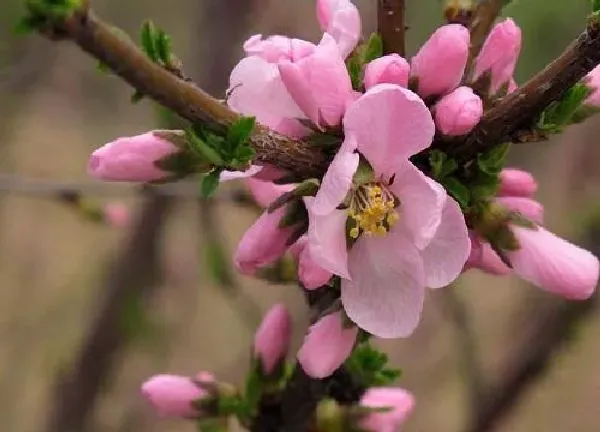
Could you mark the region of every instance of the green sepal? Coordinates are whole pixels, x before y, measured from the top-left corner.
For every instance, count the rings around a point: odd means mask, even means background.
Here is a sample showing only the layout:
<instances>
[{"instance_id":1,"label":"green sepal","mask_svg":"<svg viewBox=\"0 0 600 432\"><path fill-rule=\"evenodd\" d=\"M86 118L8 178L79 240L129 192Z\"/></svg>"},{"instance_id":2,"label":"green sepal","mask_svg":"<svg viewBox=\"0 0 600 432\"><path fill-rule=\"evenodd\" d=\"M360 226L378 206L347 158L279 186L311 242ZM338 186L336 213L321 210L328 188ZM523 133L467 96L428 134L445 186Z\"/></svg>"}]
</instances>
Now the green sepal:
<instances>
[{"instance_id":1,"label":"green sepal","mask_svg":"<svg viewBox=\"0 0 600 432\"><path fill-rule=\"evenodd\" d=\"M360 158L358 167L353 177L352 181L353 185L357 186L373 182L375 179L375 174L374 170L369 162L361 155Z\"/></svg>"},{"instance_id":2,"label":"green sepal","mask_svg":"<svg viewBox=\"0 0 600 432\"><path fill-rule=\"evenodd\" d=\"M234 124L232 124L229 128L227 132L227 142L231 149L232 150L247 143L248 140L252 134L256 125L256 117L245 117L241 116Z\"/></svg>"},{"instance_id":3,"label":"green sepal","mask_svg":"<svg viewBox=\"0 0 600 432\"><path fill-rule=\"evenodd\" d=\"M381 36L377 33L372 33L369 38L365 45L364 49L364 53L362 57L363 64L367 64L372 61L383 56L383 41Z\"/></svg>"},{"instance_id":4,"label":"green sepal","mask_svg":"<svg viewBox=\"0 0 600 432\"><path fill-rule=\"evenodd\" d=\"M179 152L173 153L164 157L155 163L157 167L164 171L172 173L178 176L183 176L191 174L199 170L199 164L188 152Z\"/></svg>"},{"instance_id":5,"label":"green sepal","mask_svg":"<svg viewBox=\"0 0 600 432\"><path fill-rule=\"evenodd\" d=\"M445 178L442 184L457 202L460 204L461 208L466 209L468 208L471 201L471 194L468 188L456 177L452 176Z\"/></svg>"},{"instance_id":6,"label":"green sepal","mask_svg":"<svg viewBox=\"0 0 600 432\"><path fill-rule=\"evenodd\" d=\"M458 169L458 164L455 159L449 158L447 154L440 150L435 149L430 152L429 158L431 169L431 174L434 179L440 181L452 174Z\"/></svg>"},{"instance_id":7,"label":"green sepal","mask_svg":"<svg viewBox=\"0 0 600 432\"><path fill-rule=\"evenodd\" d=\"M366 387L385 386L393 384L402 374L401 370L388 367L389 358L387 354L378 350L371 345L369 341L358 344L344 364L347 369L356 380Z\"/></svg>"},{"instance_id":8,"label":"green sepal","mask_svg":"<svg viewBox=\"0 0 600 432\"><path fill-rule=\"evenodd\" d=\"M206 174L202 177L200 187L201 195L205 198L209 198L216 190L219 185L220 181L220 177L221 171L220 169L215 169L211 172Z\"/></svg>"},{"instance_id":9,"label":"green sepal","mask_svg":"<svg viewBox=\"0 0 600 432\"><path fill-rule=\"evenodd\" d=\"M142 23L140 30L140 40L141 48L146 55L154 62L159 63L159 58L157 44L156 42L157 38L158 31L154 24L151 20L147 20Z\"/></svg>"},{"instance_id":10,"label":"green sepal","mask_svg":"<svg viewBox=\"0 0 600 432\"><path fill-rule=\"evenodd\" d=\"M219 143L215 143L215 135L206 134L205 138L197 135L195 129L187 129L186 134L190 150L201 158L216 166L223 166L225 163L218 151L212 146Z\"/></svg>"}]
</instances>

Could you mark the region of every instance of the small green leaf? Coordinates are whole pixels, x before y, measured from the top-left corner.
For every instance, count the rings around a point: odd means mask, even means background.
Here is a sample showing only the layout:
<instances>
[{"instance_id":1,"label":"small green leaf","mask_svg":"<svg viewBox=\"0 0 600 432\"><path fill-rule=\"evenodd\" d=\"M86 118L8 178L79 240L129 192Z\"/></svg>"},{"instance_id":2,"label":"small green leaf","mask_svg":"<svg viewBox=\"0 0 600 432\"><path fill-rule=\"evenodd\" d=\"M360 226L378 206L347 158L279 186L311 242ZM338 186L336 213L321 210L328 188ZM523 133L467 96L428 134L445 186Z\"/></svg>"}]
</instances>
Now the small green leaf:
<instances>
[{"instance_id":1,"label":"small green leaf","mask_svg":"<svg viewBox=\"0 0 600 432\"><path fill-rule=\"evenodd\" d=\"M263 391L263 387L262 383L263 379L259 372L263 368L259 365L256 367L252 367L246 379L244 395L245 401L247 405L250 410L254 410L257 406L260 400ZM260 362L260 359L257 359L256 362Z\"/></svg>"},{"instance_id":2,"label":"small green leaf","mask_svg":"<svg viewBox=\"0 0 600 432\"><path fill-rule=\"evenodd\" d=\"M157 35L157 30L153 22L149 20L145 20L142 24L140 31L140 39L141 47L144 52L152 61L157 62L159 61L158 51L156 43Z\"/></svg>"},{"instance_id":3,"label":"small green leaf","mask_svg":"<svg viewBox=\"0 0 600 432\"><path fill-rule=\"evenodd\" d=\"M256 117L245 117L241 116L235 123L229 127L226 140L233 145L234 149L246 143L250 137L253 131L256 124Z\"/></svg>"},{"instance_id":4,"label":"small green leaf","mask_svg":"<svg viewBox=\"0 0 600 432\"><path fill-rule=\"evenodd\" d=\"M212 164L216 166L225 166L225 162L222 158L218 151L217 152L210 144L215 144L216 136L209 134L205 134L205 138L209 141L207 143L195 133L195 130L187 129L186 134L190 148L192 151Z\"/></svg>"},{"instance_id":5,"label":"small green leaf","mask_svg":"<svg viewBox=\"0 0 600 432\"><path fill-rule=\"evenodd\" d=\"M592 91L588 86L583 83L578 83L569 89L565 95L561 100L550 105L543 113L538 123L538 127L545 131L553 133L561 132L564 127L573 123L573 118Z\"/></svg>"},{"instance_id":6,"label":"small green leaf","mask_svg":"<svg viewBox=\"0 0 600 432\"><path fill-rule=\"evenodd\" d=\"M401 370L388 367L388 355L373 348L367 340L361 343L355 348L350 357L346 360L345 365L348 370L355 379L363 385L367 387L376 386L384 386L392 384L398 379L401 374Z\"/></svg>"},{"instance_id":7,"label":"small green leaf","mask_svg":"<svg viewBox=\"0 0 600 432\"><path fill-rule=\"evenodd\" d=\"M172 60L171 49L171 42L170 38L162 29L158 29L156 34L155 45L157 56L161 61L163 65L170 65Z\"/></svg>"},{"instance_id":8,"label":"small green leaf","mask_svg":"<svg viewBox=\"0 0 600 432\"><path fill-rule=\"evenodd\" d=\"M201 181L201 193L204 198L209 198L216 190L219 184L221 171L216 169L208 174L204 175Z\"/></svg>"},{"instance_id":9,"label":"small green leaf","mask_svg":"<svg viewBox=\"0 0 600 432\"><path fill-rule=\"evenodd\" d=\"M362 85L362 72L363 64L359 53L355 52L346 60L346 65L349 75L351 79L353 89L357 91L361 89Z\"/></svg>"},{"instance_id":10,"label":"small green leaf","mask_svg":"<svg viewBox=\"0 0 600 432\"><path fill-rule=\"evenodd\" d=\"M499 172L505 165L507 156L510 149L510 143L505 143L491 149L490 151L482 155L478 155L477 162L479 169L484 172L488 174L495 174Z\"/></svg>"},{"instance_id":11,"label":"small green leaf","mask_svg":"<svg viewBox=\"0 0 600 432\"><path fill-rule=\"evenodd\" d=\"M431 170L433 178L439 181L443 180L444 178L453 173L458 169L458 163L453 159L449 159L446 153L436 149L435 149L430 152L430 160Z\"/></svg>"},{"instance_id":12,"label":"small green leaf","mask_svg":"<svg viewBox=\"0 0 600 432\"><path fill-rule=\"evenodd\" d=\"M593 13L600 12L600 0L591 0L591 4L592 10Z\"/></svg>"},{"instance_id":13,"label":"small green leaf","mask_svg":"<svg viewBox=\"0 0 600 432\"><path fill-rule=\"evenodd\" d=\"M469 189L463 184L455 177L448 177L444 180L443 184L451 195L455 198L463 209L468 207L470 202L470 198L471 198Z\"/></svg>"},{"instance_id":14,"label":"small green leaf","mask_svg":"<svg viewBox=\"0 0 600 432\"><path fill-rule=\"evenodd\" d=\"M381 37L378 33L372 33L365 45L363 57L363 63L366 64L374 60L383 56L383 41Z\"/></svg>"}]
</instances>

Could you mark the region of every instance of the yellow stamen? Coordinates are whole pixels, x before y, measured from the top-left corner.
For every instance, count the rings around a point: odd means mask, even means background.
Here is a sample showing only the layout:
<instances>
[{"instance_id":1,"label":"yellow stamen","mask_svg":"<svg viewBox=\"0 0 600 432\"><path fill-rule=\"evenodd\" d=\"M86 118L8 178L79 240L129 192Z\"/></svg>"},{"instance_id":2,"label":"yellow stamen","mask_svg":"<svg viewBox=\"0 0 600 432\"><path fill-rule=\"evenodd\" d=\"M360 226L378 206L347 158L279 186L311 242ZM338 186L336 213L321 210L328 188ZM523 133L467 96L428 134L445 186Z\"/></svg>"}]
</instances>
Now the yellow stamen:
<instances>
[{"instance_id":1,"label":"yellow stamen","mask_svg":"<svg viewBox=\"0 0 600 432\"><path fill-rule=\"evenodd\" d=\"M380 237L385 236L391 227L399 220L399 216L396 210L397 205L397 201L393 194L383 185L378 183L370 183L361 186L356 190L352 198L348 214L355 224L350 230L349 234L351 238L357 238L362 232L368 236L373 235Z\"/></svg>"}]
</instances>

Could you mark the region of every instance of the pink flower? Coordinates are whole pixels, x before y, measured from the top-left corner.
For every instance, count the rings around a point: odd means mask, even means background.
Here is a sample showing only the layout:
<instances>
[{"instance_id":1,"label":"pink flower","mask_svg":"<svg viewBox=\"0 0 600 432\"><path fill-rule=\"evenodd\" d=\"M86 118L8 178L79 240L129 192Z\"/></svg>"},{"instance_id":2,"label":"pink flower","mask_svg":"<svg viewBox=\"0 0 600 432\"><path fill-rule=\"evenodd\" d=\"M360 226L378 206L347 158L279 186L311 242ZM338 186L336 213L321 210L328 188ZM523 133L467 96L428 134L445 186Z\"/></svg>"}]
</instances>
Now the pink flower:
<instances>
[{"instance_id":1,"label":"pink flower","mask_svg":"<svg viewBox=\"0 0 600 432\"><path fill-rule=\"evenodd\" d=\"M418 79L418 93L424 97L435 95L443 95L455 89L459 84L465 71L469 50L470 38L469 31L460 24L449 24L438 28L430 38L421 48L411 62L411 76Z\"/></svg>"},{"instance_id":2,"label":"pink flower","mask_svg":"<svg viewBox=\"0 0 600 432\"><path fill-rule=\"evenodd\" d=\"M289 246L288 242L295 229L293 226L282 228L279 225L285 214L285 206L270 213L265 211L250 228L246 231L238 245L235 253L234 260L237 268L241 273L249 275L254 274L256 270L273 263L283 255Z\"/></svg>"},{"instance_id":3,"label":"pink flower","mask_svg":"<svg viewBox=\"0 0 600 432\"><path fill-rule=\"evenodd\" d=\"M356 46L361 34L361 21L359 13L355 5L349 0L317 0L317 17L323 31L331 35L338 45L343 58L346 58Z\"/></svg>"},{"instance_id":4,"label":"pink flower","mask_svg":"<svg viewBox=\"0 0 600 432\"><path fill-rule=\"evenodd\" d=\"M309 212L308 246L312 257L325 269L341 277L341 299L348 317L360 327L377 336L387 338L407 336L413 332L420 318L426 287L443 287L459 275L469 254L470 244L464 218L456 202L448 198L443 188L419 171L408 158L430 146L434 133L434 125L429 110L421 99L411 91L395 85L382 84L372 88L349 108L344 119L345 141L329 167L315 198L304 198ZM359 164L359 155L359 151L374 169L374 181L356 186L351 182ZM356 240L349 251L346 246L347 234ZM338 208L345 199L349 204L348 210Z\"/></svg>"},{"instance_id":5,"label":"pink flower","mask_svg":"<svg viewBox=\"0 0 600 432\"><path fill-rule=\"evenodd\" d=\"M596 107L600 107L600 65L592 70L587 76L584 80L584 82L591 91L591 93L586 100L585 103L592 106Z\"/></svg>"},{"instance_id":6,"label":"pink flower","mask_svg":"<svg viewBox=\"0 0 600 432\"><path fill-rule=\"evenodd\" d=\"M402 57L397 54L391 54L376 59L372 61L366 66L364 78L364 85L367 90L378 84L385 83L396 84L403 87L407 87L410 71L410 67L407 61Z\"/></svg>"},{"instance_id":7,"label":"pink flower","mask_svg":"<svg viewBox=\"0 0 600 432\"><path fill-rule=\"evenodd\" d=\"M465 265L465 271L472 268L476 268L490 274L500 276L505 276L511 273L511 269L506 265L492 248L490 244L480 239L477 235L472 233L471 236L471 253Z\"/></svg>"},{"instance_id":8,"label":"pink flower","mask_svg":"<svg viewBox=\"0 0 600 432\"><path fill-rule=\"evenodd\" d=\"M305 372L310 376L314 378L324 378L329 376L335 372L344 362L350 354L353 348L358 332L357 327L344 328L342 321L342 317L341 312L335 312L324 317L311 326L298 353L298 360Z\"/></svg>"},{"instance_id":9,"label":"pink flower","mask_svg":"<svg viewBox=\"0 0 600 432\"><path fill-rule=\"evenodd\" d=\"M168 177L170 173L162 170L156 165L160 160L179 151L178 147L166 139L159 137L154 130L141 135L120 138L103 146L92 153L88 166L88 172L91 176L101 180L113 181L146 182L160 180Z\"/></svg>"},{"instance_id":10,"label":"pink flower","mask_svg":"<svg viewBox=\"0 0 600 432\"><path fill-rule=\"evenodd\" d=\"M414 396L406 390L399 388L393 388L381 387L379 388L370 388L365 392L360 401L360 405L367 408L389 408L389 411L369 413L360 423L360 427L366 432L395 432L403 424L414 408L415 403Z\"/></svg>"},{"instance_id":11,"label":"pink flower","mask_svg":"<svg viewBox=\"0 0 600 432\"><path fill-rule=\"evenodd\" d=\"M342 56L335 41L329 34L325 33L321 42L314 53L294 63L283 61L279 63L279 72L287 90L296 103L313 123L319 126L334 126L339 124L344 113L348 102L353 98L352 83Z\"/></svg>"},{"instance_id":12,"label":"pink flower","mask_svg":"<svg viewBox=\"0 0 600 432\"><path fill-rule=\"evenodd\" d=\"M504 168L500 174L500 188L497 196L513 196L532 197L538 188L538 184L532 174L526 171L513 168Z\"/></svg>"},{"instance_id":13,"label":"pink flower","mask_svg":"<svg viewBox=\"0 0 600 432\"><path fill-rule=\"evenodd\" d=\"M521 48L521 30L511 18L495 25L492 29L475 61L475 66L473 79L477 80L480 76L489 71L491 74L491 94L495 94L504 85L511 82L519 55Z\"/></svg>"},{"instance_id":14,"label":"pink flower","mask_svg":"<svg viewBox=\"0 0 600 432\"><path fill-rule=\"evenodd\" d=\"M130 213L127 207L123 203L119 202L113 202L107 204L104 208L104 217L109 225L115 228L125 228L129 224L130 218Z\"/></svg>"},{"instance_id":15,"label":"pink flower","mask_svg":"<svg viewBox=\"0 0 600 432\"><path fill-rule=\"evenodd\" d=\"M299 39L292 39L284 36L274 35L263 40L262 35L258 34L250 37L243 45L244 50L248 56L257 56L265 60L269 63L276 63L282 60L296 61L313 53L316 47L313 43Z\"/></svg>"},{"instance_id":16,"label":"pink flower","mask_svg":"<svg viewBox=\"0 0 600 432\"><path fill-rule=\"evenodd\" d=\"M508 258L517 274L527 281L545 290L569 299L580 300L588 299L594 293L599 277L599 263L597 258L589 252L558 237L541 227L531 229L513 225L512 230L520 245L519 250L506 252Z\"/></svg>"},{"instance_id":17,"label":"pink flower","mask_svg":"<svg viewBox=\"0 0 600 432\"><path fill-rule=\"evenodd\" d=\"M538 202L530 198L516 196L510 197L496 197L495 202L512 211L520 213L531 221L538 223L543 223L544 215L544 207Z\"/></svg>"},{"instance_id":18,"label":"pink flower","mask_svg":"<svg viewBox=\"0 0 600 432\"><path fill-rule=\"evenodd\" d=\"M298 259L298 276L304 287L309 290L313 290L321 287L328 283L332 276L331 272L322 268L313 258L308 247L304 246L300 251Z\"/></svg>"},{"instance_id":19,"label":"pink flower","mask_svg":"<svg viewBox=\"0 0 600 432\"><path fill-rule=\"evenodd\" d=\"M141 392L159 414L164 417L190 417L194 416L199 412L193 407L193 402L208 397L209 393L199 385L195 383L188 377L164 374L154 376L145 382L141 388Z\"/></svg>"},{"instance_id":20,"label":"pink flower","mask_svg":"<svg viewBox=\"0 0 600 432\"><path fill-rule=\"evenodd\" d=\"M254 342L254 354L256 358L260 359L263 371L267 375L273 373L277 364L285 358L288 350L291 337L291 318L288 311L285 306L281 304L277 304L271 308L264 318L255 335Z\"/></svg>"},{"instance_id":21,"label":"pink flower","mask_svg":"<svg viewBox=\"0 0 600 432\"><path fill-rule=\"evenodd\" d=\"M252 196L258 205L263 208L267 208L272 202L283 194L292 191L296 187L292 184L279 185L272 182L260 180L255 178L246 178L245 182Z\"/></svg>"},{"instance_id":22,"label":"pink flower","mask_svg":"<svg viewBox=\"0 0 600 432\"><path fill-rule=\"evenodd\" d=\"M468 87L459 87L451 93L443 97L438 103L435 108L435 121L438 128L444 135L451 136L455 136L464 135L470 132L479 122L483 114L483 104L481 99Z\"/></svg>"}]
</instances>

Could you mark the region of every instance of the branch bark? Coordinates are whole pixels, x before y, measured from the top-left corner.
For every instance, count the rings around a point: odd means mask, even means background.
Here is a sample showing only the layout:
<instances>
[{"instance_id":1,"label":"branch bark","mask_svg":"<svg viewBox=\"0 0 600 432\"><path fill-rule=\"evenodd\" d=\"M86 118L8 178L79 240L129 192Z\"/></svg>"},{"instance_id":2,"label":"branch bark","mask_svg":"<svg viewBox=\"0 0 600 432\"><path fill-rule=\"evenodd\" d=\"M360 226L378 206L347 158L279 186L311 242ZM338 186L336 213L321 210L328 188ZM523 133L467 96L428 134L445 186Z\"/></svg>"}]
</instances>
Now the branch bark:
<instances>
[{"instance_id":1,"label":"branch bark","mask_svg":"<svg viewBox=\"0 0 600 432\"><path fill-rule=\"evenodd\" d=\"M378 20L378 31L382 37L384 54L396 53L404 57L405 55L405 0L378 0L378 8L377 12Z\"/></svg>"}]
</instances>

